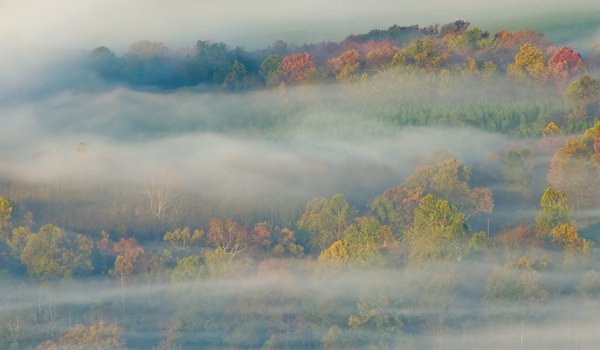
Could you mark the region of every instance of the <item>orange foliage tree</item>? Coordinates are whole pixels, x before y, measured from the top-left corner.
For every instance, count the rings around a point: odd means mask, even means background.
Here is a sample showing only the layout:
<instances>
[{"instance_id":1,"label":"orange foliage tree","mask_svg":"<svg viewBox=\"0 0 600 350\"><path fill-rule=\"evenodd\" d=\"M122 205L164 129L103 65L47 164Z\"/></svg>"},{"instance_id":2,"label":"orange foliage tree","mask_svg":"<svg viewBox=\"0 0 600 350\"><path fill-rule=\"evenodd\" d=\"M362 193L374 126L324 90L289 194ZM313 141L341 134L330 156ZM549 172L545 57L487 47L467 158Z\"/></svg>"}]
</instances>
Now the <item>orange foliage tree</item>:
<instances>
[{"instance_id":1,"label":"orange foliage tree","mask_svg":"<svg viewBox=\"0 0 600 350\"><path fill-rule=\"evenodd\" d=\"M307 53L294 53L283 58L281 64L280 73L285 81L292 84L297 84L316 79L318 72L317 65L313 56Z\"/></svg>"},{"instance_id":2,"label":"orange foliage tree","mask_svg":"<svg viewBox=\"0 0 600 350\"><path fill-rule=\"evenodd\" d=\"M351 80L356 74L360 68L359 55L358 51L354 49L343 52L343 53L338 56L331 59L328 62L327 68L328 72L335 76L337 80L341 82Z\"/></svg>"}]
</instances>

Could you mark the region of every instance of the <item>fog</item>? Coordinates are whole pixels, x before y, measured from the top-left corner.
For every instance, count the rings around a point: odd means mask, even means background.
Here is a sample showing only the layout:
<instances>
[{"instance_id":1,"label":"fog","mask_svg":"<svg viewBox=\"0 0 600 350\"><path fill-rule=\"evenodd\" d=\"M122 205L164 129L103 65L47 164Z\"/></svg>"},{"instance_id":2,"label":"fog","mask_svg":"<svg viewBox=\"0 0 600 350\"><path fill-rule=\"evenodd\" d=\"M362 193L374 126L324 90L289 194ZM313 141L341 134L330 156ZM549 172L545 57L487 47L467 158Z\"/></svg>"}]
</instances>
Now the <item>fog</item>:
<instances>
[{"instance_id":1,"label":"fog","mask_svg":"<svg viewBox=\"0 0 600 350\"><path fill-rule=\"evenodd\" d=\"M144 40L162 41L172 46L187 46L199 39L222 41L252 49L265 46L279 39L298 43L328 40L338 41L351 33L358 33L395 24L408 25L413 24L428 25L434 23L446 23L462 18L479 25L492 25L500 22L514 26L527 27L533 23L532 18L573 18L600 10L597 1L587 0L566 1L562 0L543 1L539 0L523 2L515 0L499 2L451 2L436 0L428 0L417 3L377 0L366 6L360 1L329 1L327 6L316 0L299 2L264 0L251 3L239 0L222 2L214 0L200 1L179 0L175 3L158 0L146 1L130 1L125 4L118 1L92 1L55 0L42 3L31 1L4 0L0 5L0 37L5 42L16 42L39 47L59 49L79 49L107 45L120 51L125 49L133 42Z\"/></svg>"},{"instance_id":2,"label":"fog","mask_svg":"<svg viewBox=\"0 0 600 350\"><path fill-rule=\"evenodd\" d=\"M257 50L280 38L295 43L342 39L348 35L393 25L448 23L462 17L476 25L513 29L554 27L558 42L582 45L585 52L598 40L597 1L531 1L524 5L517 0L489 3L426 1L414 4L377 0L367 6L357 1L308 2L270 1L131 1L127 3L61 0L46 2L0 0L0 188L0 196L9 197L14 208L12 225L0 222L0 271L0 349L57 340L76 324L94 325L101 321L120 327L127 349L348 348L433 349L594 349L599 343L600 280L598 260L592 253L573 254L547 239L542 243L502 242L494 238L519 224L534 225L552 156L569 132L544 147L540 133L550 121L566 122L568 107L559 88L552 84L533 84L498 75L436 74L410 73L392 69L367 75L350 83L306 83L232 93L202 86L165 89L102 80L83 65L90 50L104 44L120 54L138 40L162 41L175 50L205 39ZM472 169L466 190L489 187L494 197L494 211L469 213L465 225L464 253L450 260L411 262L411 244L395 229L392 246L376 247L382 261L327 267L313 246L299 253L275 253L275 231L285 227L296 231L289 240L302 245L307 239L297 223L310 199L342 193L359 216L370 214L369 203L387 189L398 187L419 167L442 157L455 157ZM30 234L49 222L64 228L70 238L80 233L93 239L83 277L34 275L23 258L17 230L11 242L8 230L25 224ZM161 239L166 231L186 226L208 230L210 218L232 218L249 231L261 221L273 232L273 241L250 252L215 257L215 245L204 237L200 246L172 247ZM100 232L104 229L112 240L134 236L145 250L141 265L127 276L115 273L118 250L99 251ZM575 212L581 236L596 240L599 209L593 204ZM531 149L531 159L517 173L516 187L505 172L508 150ZM470 235L481 230L490 235L480 247L467 246ZM156 216L151 205L160 196L166 211ZM185 256L197 258L198 265L178 266ZM183 283L175 278L178 267L188 276ZM551 23L564 15L563 28ZM574 23L566 35L560 31Z\"/></svg>"},{"instance_id":3,"label":"fog","mask_svg":"<svg viewBox=\"0 0 600 350\"><path fill-rule=\"evenodd\" d=\"M512 299L493 301L486 294L486 277L500 265L471 260L401 269L352 270L325 274L315 274L298 262L294 269L286 268L265 273L235 274L228 278L173 284L158 282L128 283L122 293L117 281L101 280L78 282L64 282L58 285L32 286L14 280L1 286L0 309L5 322L23 322L24 327L18 332L43 340L64 332L75 323L89 324L101 319L124 328L129 350L153 347L169 335L181 349L202 346L214 348L259 347L270 339L287 348L310 348L323 346L326 333L335 325L339 333L334 343L361 348L361 344L376 344L388 348L441 349L504 349L508 348L529 349L591 349L600 341L596 329L600 321L597 312L600 302L596 297L580 297L579 292L563 293L578 289L585 270L574 269L562 272L541 272L538 285L549 293L538 300ZM353 317L362 317L379 325L376 332L352 323ZM418 324L429 319L436 320L419 331L407 327L395 329L394 324ZM310 329L293 329L294 325L313 322ZM141 319L135 315L141 310L147 310Z\"/></svg>"},{"instance_id":4,"label":"fog","mask_svg":"<svg viewBox=\"0 0 600 350\"><path fill-rule=\"evenodd\" d=\"M246 214L263 216L285 204L298 215L305 202L314 197L343 193L357 207L365 207L370 200L387 188L398 186L425 158L442 149L472 166L484 163L492 150L505 148L516 142L535 145L536 139L517 139L477 129L444 111L445 106L466 112L471 106L512 104L517 105L525 100L542 101L556 97L543 87L533 89L499 78L492 86L480 80L458 79L451 90L437 82L418 82L418 77L387 75L373 77L369 85L313 85L231 94L183 89L170 92L133 91L125 87L97 85L93 88L69 89L28 99L14 98L0 107L0 120L5 127L0 130L0 176L10 185L5 189L21 200L37 203L44 198L43 192L26 194L13 189L21 184L64 189L53 195L68 202L75 199L109 208L123 200L104 196L119 193L134 201L150 183L168 183L172 191L187 202L188 216L200 217L202 222L212 215ZM429 123L429 127L409 125L391 120L396 109L409 111L428 105L429 96L437 96L436 103L427 108L437 108L442 113ZM236 209L230 212L215 209L221 206L230 207L233 202ZM549 161L547 155L538 160L543 165ZM485 183L492 187L503 184Z\"/></svg>"}]
</instances>

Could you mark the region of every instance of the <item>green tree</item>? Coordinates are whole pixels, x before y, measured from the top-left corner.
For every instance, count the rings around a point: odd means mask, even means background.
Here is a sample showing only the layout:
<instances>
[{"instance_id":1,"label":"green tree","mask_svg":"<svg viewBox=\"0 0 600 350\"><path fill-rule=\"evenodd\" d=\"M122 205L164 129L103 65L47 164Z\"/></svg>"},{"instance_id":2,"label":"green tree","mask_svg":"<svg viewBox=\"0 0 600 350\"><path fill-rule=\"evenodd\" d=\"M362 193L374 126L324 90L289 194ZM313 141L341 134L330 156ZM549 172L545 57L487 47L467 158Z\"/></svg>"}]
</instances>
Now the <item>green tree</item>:
<instances>
[{"instance_id":1,"label":"green tree","mask_svg":"<svg viewBox=\"0 0 600 350\"><path fill-rule=\"evenodd\" d=\"M207 251L204 255L204 261L208 277L215 278L231 276L237 275L246 272L249 264L247 260L234 255L228 254L222 247L218 247L211 251Z\"/></svg>"},{"instance_id":2,"label":"green tree","mask_svg":"<svg viewBox=\"0 0 600 350\"><path fill-rule=\"evenodd\" d=\"M175 268L171 274L171 281L175 283L180 282L193 281L198 279L202 274L202 264L199 256L189 256L179 260Z\"/></svg>"},{"instance_id":3,"label":"green tree","mask_svg":"<svg viewBox=\"0 0 600 350\"><path fill-rule=\"evenodd\" d=\"M274 55L270 55L265 58L261 64L259 69L259 73L263 78L268 86L276 86L278 83L278 78L280 73L281 67L282 57Z\"/></svg>"},{"instance_id":4,"label":"green tree","mask_svg":"<svg viewBox=\"0 0 600 350\"><path fill-rule=\"evenodd\" d=\"M460 260L463 256L467 237L466 233L465 216L456 205L452 204L445 200L440 199L430 193L421 200L415 211L414 221L412 227L407 233L406 238L408 242L410 250L410 261L417 262L439 259L446 260Z\"/></svg>"},{"instance_id":5,"label":"green tree","mask_svg":"<svg viewBox=\"0 0 600 350\"><path fill-rule=\"evenodd\" d=\"M600 102L600 79L594 78L586 75L571 82L565 90L564 95L566 102L570 105L572 110L571 115L571 119L578 121L585 120L594 115L598 110Z\"/></svg>"},{"instance_id":6,"label":"green tree","mask_svg":"<svg viewBox=\"0 0 600 350\"><path fill-rule=\"evenodd\" d=\"M44 225L38 232L27 235L23 249L20 255L20 259L27 268L27 271L30 276L44 279L51 279L63 277L69 277L85 275L92 270L92 261L93 241L88 237L81 235L70 237L60 228L53 225Z\"/></svg>"},{"instance_id":7,"label":"green tree","mask_svg":"<svg viewBox=\"0 0 600 350\"><path fill-rule=\"evenodd\" d=\"M215 43L208 41L199 40L196 45L196 55L192 63L191 72L192 74L199 82L212 83L220 85L224 82L225 78L230 70L233 59L228 47L223 43Z\"/></svg>"},{"instance_id":8,"label":"green tree","mask_svg":"<svg viewBox=\"0 0 600 350\"><path fill-rule=\"evenodd\" d=\"M342 238L342 233L350 225L355 214L354 209L349 205L341 194L335 194L329 199L319 197L308 202L303 215L299 220L297 224L297 228L309 234L309 243L311 248L321 250L325 249L335 241Z\"/></svg>"},{"instance_id":9,"label":"green tree","mask_svg":"<svg viewBox=\"0 0 600 350\"><path fill-rule=\"evenodd\" d=\"M392 199L384 194L377 197L370 203L370 207L371 211L380 222L388 226L397 233L401 232L403 227L403 220L402 216L396 208L396 205Z\"/></svg>"},{"instance_id":10,"label":"green tree","mask_svg":"<svg viewBox=\"0 0 600 350\"><path fill-rule=\"evenodd\" d=\"M187 250L198 245L203 237L203 231L198 229L194 230L192 233L189 227L185 227L182 229L178 228L172 231L167 231L163 237L163 241L167 242L171 247L182 250Z\"/></svg>"},{"instance_id":11,"label":"green tree","mask_svg":"<svg viewBox=\"0 0 600 350\"><path fill-rule=\"evenodd\" d=\"M235 59L223 83L223 88L230 91L238 91L246 89L249 85L248 78L248 72L246 66L242 63Z\"/></svg>"},{"instance_id":12,"label":"green tree","mask_svg":"<svg viewBox=\"0 0 600 350\"><path fill-rule=\"evenodd\" d=\"M349 226L342 235L349 246L350 258L353 263L361 265L370 265L381 261L382 257L381 251L391 248L394 243L394 239L393 234L389 227L380 224L376 218L371 216L356 218L355 223Z\"/></svg>"},{"instance_id":13,"label":"green tree","mask_svg":"<svg viewBox=\"0 0 600 350\"><path fill-rule=\"evenodd\" d=\"M413 67L418 70L427 71L432 71L438 69L444 65L445 61L440 49L432 39L419 39L412 42L403 50L395 55L392 61L392 67L397 67L406 66Z\"/></svg>"}]
</instances>

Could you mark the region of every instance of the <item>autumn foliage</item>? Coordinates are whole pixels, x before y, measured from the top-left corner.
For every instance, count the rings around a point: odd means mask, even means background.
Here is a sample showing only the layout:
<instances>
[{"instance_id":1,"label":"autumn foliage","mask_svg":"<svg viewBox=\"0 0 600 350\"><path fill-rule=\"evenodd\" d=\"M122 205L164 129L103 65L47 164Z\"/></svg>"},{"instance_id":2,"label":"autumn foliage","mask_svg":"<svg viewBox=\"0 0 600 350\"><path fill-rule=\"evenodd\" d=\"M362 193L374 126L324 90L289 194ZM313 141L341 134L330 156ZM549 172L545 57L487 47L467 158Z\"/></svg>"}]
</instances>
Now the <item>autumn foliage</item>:
<instances>
[{"instance_id":1,"label":"autumn foliage","mask_svg":"<svg viewBox=\"0 0 600 350\"><path fill-rule=\"evenodd\" d=\"M296 84L312 80L316 78L318 72L316 63L314 57L307 53L297 53L285 56L281 62L280 72L285 81L291 84Z\"/></svg>"},{"instance_id":2,"label":"autumn foliage","mask_svg":"<svg viewBox=\"0 0 600 350\"><path fill-rule=\"evenodd\" d=\"M548 70L551 76L556 80L565 80L574 75L580 72L584 64L582 57L578 52L569 47L563 46L554 53L548 62Z\"/></svg>"},{"instance_id":3,"label":"autumn foliage","mask_svg":"<svg viewBox=\"0 0 600 350\"><path fill-rule=\"evenodd\" d=\"M335 76L336 80L341 82L350 80L358 71L360 67L359 54L357 50L349 50L344 52L337 57L333 58L328 61L328 70L331 74Z\"/></svg>"}]
</instances>

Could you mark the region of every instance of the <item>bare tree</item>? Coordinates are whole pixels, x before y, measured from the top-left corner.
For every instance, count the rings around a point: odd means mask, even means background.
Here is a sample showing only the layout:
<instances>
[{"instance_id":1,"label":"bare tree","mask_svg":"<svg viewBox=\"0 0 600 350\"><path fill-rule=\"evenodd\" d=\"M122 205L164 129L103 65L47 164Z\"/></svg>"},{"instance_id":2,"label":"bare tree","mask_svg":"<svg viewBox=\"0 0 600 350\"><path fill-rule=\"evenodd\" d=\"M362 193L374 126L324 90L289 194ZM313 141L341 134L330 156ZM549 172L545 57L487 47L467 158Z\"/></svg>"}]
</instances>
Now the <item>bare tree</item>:
<instances>
[{"instance_id":1,"label":"bare tree","mask_svg":"<svg viewBox=\"0 0 600 350\"><path fill-rule=\"evenodd\" d=\"M149 176L147 181L145 182L143 194L146 196L151 214L157 220L162 222L174 220L179 214L181 209L180 195L177 189L181 182L181 178L174 166L167 164L160 169L157 174L153 176Z\"/></svg>"},{"instance_id":2,"label":"bare tree","mask_svg":"<svg viewBox=\"0 0 600 350\"><path fill-rule=\"evenodd\" d=\"M210 220L207 238L208 242L214 246L223 249L228 255L235 256L241 253L247 249L249 237L246 227L240 226L232 219L223 220L216 218Z\"/></svg>"}]
</instances>

